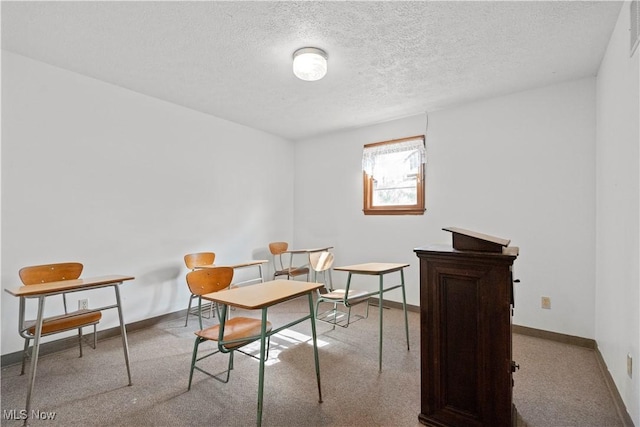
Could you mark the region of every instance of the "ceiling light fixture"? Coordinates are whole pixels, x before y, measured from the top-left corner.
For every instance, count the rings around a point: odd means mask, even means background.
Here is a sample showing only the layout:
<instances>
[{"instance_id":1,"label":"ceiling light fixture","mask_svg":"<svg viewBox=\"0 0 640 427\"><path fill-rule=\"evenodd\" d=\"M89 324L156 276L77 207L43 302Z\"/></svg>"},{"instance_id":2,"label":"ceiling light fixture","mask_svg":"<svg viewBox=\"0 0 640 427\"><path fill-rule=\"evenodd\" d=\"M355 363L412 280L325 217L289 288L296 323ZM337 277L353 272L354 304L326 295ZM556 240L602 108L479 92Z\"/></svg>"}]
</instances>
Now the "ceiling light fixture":
<instances>
[{"instance_id":1,"label":"ceiling light fixture","mask_svg":"<svg viewBox=\"0 0 640 427\"><path fill-rule=\"evenodd\" d=\"M309 81L314 81L322 79L327 74L327 62L328 56L326 52L318 48L308 47L307 47L296 50L293 54L293 73L302 80Z\"/></svg>"}]
</instances>

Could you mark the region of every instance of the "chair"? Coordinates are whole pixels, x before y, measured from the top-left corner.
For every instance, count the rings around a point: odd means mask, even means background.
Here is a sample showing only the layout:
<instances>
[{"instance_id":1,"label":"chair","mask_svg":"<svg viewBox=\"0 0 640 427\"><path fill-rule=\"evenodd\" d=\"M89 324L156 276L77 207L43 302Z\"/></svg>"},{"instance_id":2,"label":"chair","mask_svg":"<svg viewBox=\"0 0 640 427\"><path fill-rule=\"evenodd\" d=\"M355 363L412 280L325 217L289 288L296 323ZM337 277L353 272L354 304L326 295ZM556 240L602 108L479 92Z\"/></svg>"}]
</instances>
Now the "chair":
<instances>
[{"instance_id":1,"label":"chair","mask_svg":"<svg viewBox=\"0 0 640 427\"><path fill-rule=\"evenodd\" d=\"M101 319L102 315L101 311L92 311L88 309L83 309L69 312L67 308L66 294L62 293L64 314L50 317L43 319L41 336L46 336L71 330L78 329L79 357L83 357L82 343L83 339L82 328L88 326L94 326L93 346L95 350L97 343L96 326ZM79 278L83 269L83 264L73 262L23 267L18 273L22 282L25 286L67 280L74 280ZM25 340L22 361L21 375L24 374L26 357L28 357L29 341L35 337L36 320L25 321L25 310L26 306L25 299L20 298L19 330L20 334Z\"/></svg>"},{"instance_id":2,"label":"chair","mask_svg":"<svg viewBox=\"0 0 640 427\"><path fill-rule=\"evenodd\" d=\"M184 256L184 261L188 269L192 271L196 269L198 266L207 265L213 265L215 260L215 253L211 252L201 252L195 253L188 254ZM188 324L189 313L191 315L191 307L193 299L198 297L192 293L190 296L188 304L187 312L185 320L185 328ZM213 307L214 306L210 305L210 316L214 315L213 314ZM200 315L199 311L197 315Z\"/></svg>"},{"instance_id":3,"label":"chair","mask_svg":"<svg viewBox=\"0 0 640 427\"><path fill-rule=\"evenodd\" d=\"M230 372L233 368L233 355L236 350L242 352L240 348L255 341L260 339L262 321L258 319L240 316L225 320L220 324L203 329L201 316L199 316L201 330L195 332L196 337L193 352L188 385L188 391L191 387L194 370L202 372L224 383L229 381ZM192 294L197 295L199 309L202 301L202 295L220 291L228 288L232 280L234 270L230 267L217 267L207 269L197 270L187 274L187 282ZM217 353L229 353L229 360L227 370L217 374L213 374L196 365L198 362ZM198 358L198 347L205 341L217 341L217 349ZM267 321L266 329L269 333L272 328L271 323ZM224 319L224 315L218 312L218 319ZM226 379L220 376L226 372ZM220 308L216 304L216 312Z\"/></svg>"},{"instance_id":4,"label":"chair","mask_svg":"<svg viewBox=\"0 0 640 427\"><path fill-rule=\"evenodd\" d=\"M313 281L317 283L318 275L322 274L325 287L318 290L319 294L324 294L333 289L331 270L334 260L334 254L327 251L315 252L309 255L310 265L313 272Z\"/></svg>"},{"instance_id":5,"label":"chair","mask_svg":"<svg viewBox=\"0 0 640 427\"><path fill-rule=\"evenodd\" d=\"M368 303L365 316L355 315L356 320L367 319L369 312L369 298L373 292L363 291L359 291L350 289L350 282L347 283L346 289L334 289L331 276L331 269L334 259L334 255L329 252L318 252L310 254L310 263L311 267L314 272L314 281L317 281L317 277L319 273L323 274L325 288L318 289L318 297L316 303L316 319L323 322L331 324L335 328L336 325L347 328L351 322L351 308L356 305L364 302ZM334 307L321 313L320 314L319 309L320 303L328 303ZM348 311L344 312L337 309L338 304L342 304Z\"/></svg>"},{"instance_id":6,"label":"chair","mask_svg":"<svg viewBox=\"0 0 640 427\"><path fill-rule=\"evenodd\" d=\"M308 282L309 276L309 269L307 265L298 266L298 267L293 266L293 254L287 252L288 247L288 243L284 242L273 242L269 244L269 249L273 257L274 267L274 273L273 278L275 279L279 276L287 276L287 280L299 276L306 275ZM282 258L288 254L289 256L289 262L286 264Z\"/></svg>"}]
</instances>

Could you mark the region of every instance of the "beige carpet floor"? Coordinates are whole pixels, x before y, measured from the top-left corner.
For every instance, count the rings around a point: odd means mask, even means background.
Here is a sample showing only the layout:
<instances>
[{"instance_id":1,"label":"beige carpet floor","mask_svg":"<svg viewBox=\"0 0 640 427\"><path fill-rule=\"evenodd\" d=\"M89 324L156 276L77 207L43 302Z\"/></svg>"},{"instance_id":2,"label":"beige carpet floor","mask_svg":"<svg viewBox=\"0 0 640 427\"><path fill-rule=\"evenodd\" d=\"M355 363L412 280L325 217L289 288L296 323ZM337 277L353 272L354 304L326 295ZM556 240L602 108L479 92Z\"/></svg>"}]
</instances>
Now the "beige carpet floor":
<instances>
[{"instance_id":1,"label":"beige carpet floor","mask_svg":"<svg viewBox=\"0 0 640 427\"><path fill-rule=\"evenodd\" d=\"M191 391L187 391L188 374L196 324L195 317L185 329L184 318L160 322L149 328L133 331L128 334L132 369L133 385L128 387L120 337L99 340L97 350L87 349L83 358L77 358L77 347L45 356L40 359L32 406L34 410L56 414L53 420L33 420L32 426L250 426L256 424L258 363L252 358L237 353L229 384L222 384L196 371ZM263 426L420 426L419 313L409 313L411 351L406 350L401 309L385 309L383 371L379 373L377 367L378 312L374 309L369 318L355 323L345 330L318 323L323 403L318 402L309 324L296 326L273 338L265 375ZM533 427L598 427L622 425L592 350L527 336L513 334L513 355L520 368L514 375L514 402L521 418L519 425ZM2 426L18 426L23 422L10 418L25 405L27 376L19 376L19 364L1 368ZM309 308L305 300L294 300L275 307L268 316L273 323L284 322ZM210 358L211 369L223 368L226 363L226 356Z\"/></svg>"}]
</instances>

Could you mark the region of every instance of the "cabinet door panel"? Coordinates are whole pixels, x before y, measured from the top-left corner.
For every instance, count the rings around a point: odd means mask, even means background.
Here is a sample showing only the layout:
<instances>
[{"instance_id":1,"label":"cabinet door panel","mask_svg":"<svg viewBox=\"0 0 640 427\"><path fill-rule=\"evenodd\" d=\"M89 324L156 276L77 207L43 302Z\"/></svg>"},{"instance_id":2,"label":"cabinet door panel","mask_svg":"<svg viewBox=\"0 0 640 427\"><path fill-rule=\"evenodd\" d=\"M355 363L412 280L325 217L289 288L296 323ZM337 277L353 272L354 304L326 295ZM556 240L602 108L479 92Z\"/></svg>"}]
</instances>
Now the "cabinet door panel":
<instances>
[{"instance_id":1,"label":"cabinet door panel","mask_svg":"<svg viewBox=\"0 0 640 427\"><path fill-rule=\"evenodd\" d=\"M478 413L479 405L477 392L478 388L477 372L479 372L478 349L479 344L478 318L476 311L479 292L476 280L458 276L442 275L439 281L442 306L441 314L438 320L439 328L442 332L442 338L443 344L440 349L442 363L440 371L442 378L442 407L448 407L452 410L463 412L470 416Z\"/></svg>"}]
</instances>

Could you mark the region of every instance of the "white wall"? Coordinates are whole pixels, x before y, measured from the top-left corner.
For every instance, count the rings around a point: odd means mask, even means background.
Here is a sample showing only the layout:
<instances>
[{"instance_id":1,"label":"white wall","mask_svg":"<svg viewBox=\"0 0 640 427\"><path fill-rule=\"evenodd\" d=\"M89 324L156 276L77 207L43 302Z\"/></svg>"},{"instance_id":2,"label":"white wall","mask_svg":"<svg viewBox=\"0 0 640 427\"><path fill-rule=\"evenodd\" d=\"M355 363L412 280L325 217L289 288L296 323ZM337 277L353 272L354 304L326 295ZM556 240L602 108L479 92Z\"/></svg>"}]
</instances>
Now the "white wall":
<instances>
[{"instance_id":1,"label":"white wall","mask_svg":"<svg viewBox=\"0 0 640 427\"><path fill-rule=\"evenodd\" d=\"M79 261L85 264L84 277L112 274L134 275L137 279L121 287L126 323L185 309L189 293L184 280L184 253L211 249L217 253L217 263L236 262L268 256L266 246L270 240L293 240L293 167L293 147L290 141L37 62L5 51L2 52L2 288L19 286L18 270L23 266L44 263ZM18 300L2 291L2 355L22 349L22 341L17 334ZM113 297L113 290L86 293L93 308ZM118 325L115 310L105 312L99 330Z\"/></svg>"},{"instance_id":2,"label":"white wall","mask_svg":"<svg viewBox=\"0 0 640 427\"><path fill-rule=\"evenodd\" d=\"M640 425L640 317L640 280L639 253L640 213L639 203L640 193L640 91L639 87L640 73L639 65L640 52L636 51L634 57L629 57L629 1L623 6L598 73L597 90L596 184L597 190L596 257L596 339L600 350L635 425ZM627 375L626 366L627 354L631 354L634 362L633 379Z\"/></svg>"},{"instance_id":3,"label":"white wall","mask_svg":"<svg viewBox=\"0 0 640 427\"><path fill-rule=\"evenodd\" d=\"M474 103L428 114L427 151L426 213L422 216L365 216L362 212L361 152L363 144L425 133L425 114L303 141L296 144L295 239L297 245L334 244L337 265L372 261L411 262L407 276L409 304L419 305L419 266L413 248L434 243L451 243L450 233L442 231L443 227L456 226L510 239L522 252L515 265L515 276L522 281L516 288L514 323L536 328L594 339L595 143L595 78L589 78ZM551 297L552 310L540 309L540 296ZM400 293L388 293L387 298L400 302ZM337 282L346 279L336 271Z\"/></svg>"},{"instance_id":4,"label":"white wall","mask_svg":"<svg viewBox=\"0 0 640 427\"><path fill-rule=\"evenodd\" d=\"M363 144L425 133L426 119L421 115L298 142L295 148L286 140L2 51L2 288L18 285L17 269L30 264L77 260L85 263L85 275L134 274L137 280L122 287L127 323L185 308L188 296L181 257L188 251L215 250L221 263L266 257L266 242L279 239L292 241L295 246L335 245L338 265L371 261L404 261L412 263L407 275L409 304L419 304L418 263L412 249L428 243L448 243L451 237L441 227L460 226L510 239L522 250L516 265L516 324L596 339L635 424L640 426L639 321L640 155L638 121L638 55L628 57L628 2L623 8L597 79L584 79L430 113L427 134L427 213L423 216L363 216L362 209L361 151ZM22 349L17 334L17 300L2 292L2 355ZM625 366L627 352L635 358L634 380L627 377ZM93 306L112 296L105 292L86 294ZM100 329L116 326L115 313L106 313ZM552 297L552 310L540 310L540 296ZM398 293L387 296L398 301Z\"/></svg>"}]
</instances>

